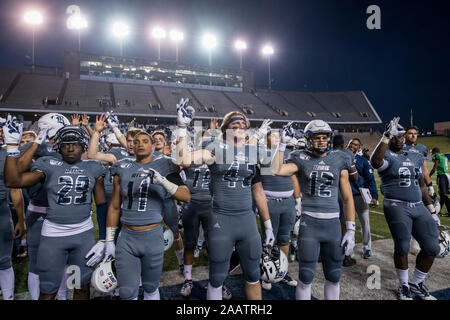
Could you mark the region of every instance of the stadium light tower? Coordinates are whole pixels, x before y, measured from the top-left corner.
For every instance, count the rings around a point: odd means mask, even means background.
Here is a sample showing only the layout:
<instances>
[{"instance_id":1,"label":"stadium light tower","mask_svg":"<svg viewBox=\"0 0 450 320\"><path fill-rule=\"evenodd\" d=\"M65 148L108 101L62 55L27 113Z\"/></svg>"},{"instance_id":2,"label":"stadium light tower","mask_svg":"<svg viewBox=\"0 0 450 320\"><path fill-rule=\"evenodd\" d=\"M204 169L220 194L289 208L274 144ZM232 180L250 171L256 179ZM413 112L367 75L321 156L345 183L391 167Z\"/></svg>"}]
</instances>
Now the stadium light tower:
<instances>
[{"instance_id":1,"label":"stadium light tower","mask_svg":"<svg viewBox=\"0 0 450 320\"><path fill-rule=\"evenodd\" d=\"M171 30L169 36L170 34L170 39L175 42L176 56L176 62L178 63L179 58L178 51L178 43L184 39L184 37L183 32L173 29L175 30Z\"/></svg>"},{"instance_id":2,"label":"stadium light tower","mask_svg":"<svg viewBox=\"0 0 450 320\"><path fill-rule=\"evenodd\" d=\"M72 15L67 19L67 28L70 30L76 30L78 34L78 51L80 51L81 47L81 31L82 29L86 29L88 27L88 23L85 17L79 13L76 13Z\"/></svg>"},{"instance_id":3,"label":"stadium light tower","mask_svg":"<svg viewBox=\"0 0 450 320\"><path fill-rule=\"evenodd\" d=\"M217 43L217 40L215 36L210 34L205 34L202 39L203 46L208 50L209 60L209 66L213 65L212 64L212 50L216 47Z\"/></svg>"},{"instance_id":4,"label":"stadium light tower","mask_svg":"<svg viewBox=\"0 0 450 320\"><path fill-rule=\"evenodd\" d=\"M247 49L247 45L244 41L240 40L237 40L234 45L236 50L238 50L240 59L240 69L242 69L242 51Z\"/></svg>"},{"instance_id":5,"label":"stadium light tower","mask_svg":"<svg viewBox=\"0 0 450 320\"><path fill-rule=\"evenodd\" d=\"M122 22L117 22L113 24L112 29L113 36L117 37L119 39L120 47L120 55L123 56L123 41L125 37L129 35L129 26L126 24Z\"/></svg>"},{"instance_id":6,"label":"stadium light tower","mask_svg":"<svg viewBox=\"0 0 450 320\"><path fill-rule=\"evenodd\" d=\"M29 10L31 11L27 11L24 15L24 19L27 24L31 25L32 29L32 68L34 71L35 65L35 30L36 26L42 24L43 20L42 14L38 11L34 10Z\"/></svg>"},{"instance_id":7,"label":"stadium light tower","mask_svg":"<svg viewBox=\"0 0 450 320\"><path fill-rule=\"evenodd\" d=\"M270 57L274 52L274 51L273 47L269 45L265 45L262 50L263 55L264 55L268 57L268 65L269 81L268 79L269 85L269 91L271 88L271 74L270 61Z\"/></svg>"},{"instance_id":8,"label":"stadium light tower","mask_svg":"<svg viewBox=\"0 0 450 320\"><path fill-rule=\"evenodd\" d=\"M163 28L159 27L155 27L152 31L152 37L156 39L157 40L158 48L158 60L162 59L161 58L160 49L161 42L161 39L164 39L166 36L166 32Z\"/></svg>"}]
</instances>

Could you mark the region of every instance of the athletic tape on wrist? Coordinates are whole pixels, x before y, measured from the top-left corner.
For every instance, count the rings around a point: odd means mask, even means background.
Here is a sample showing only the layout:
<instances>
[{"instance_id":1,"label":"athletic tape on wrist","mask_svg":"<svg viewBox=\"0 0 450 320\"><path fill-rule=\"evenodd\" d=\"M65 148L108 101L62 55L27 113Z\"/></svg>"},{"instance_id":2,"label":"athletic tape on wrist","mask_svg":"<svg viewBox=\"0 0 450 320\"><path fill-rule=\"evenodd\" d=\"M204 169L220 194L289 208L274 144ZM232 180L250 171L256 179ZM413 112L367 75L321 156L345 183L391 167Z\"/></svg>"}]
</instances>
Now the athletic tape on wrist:
<instances>
[{"instance_id":1,"label":"athletic tape on wrist","mask_svg":"<svg viewBox=\"0 0 450 320\"><path fill-rule=\"evenodd\" d=\"M187 135L187 129L185 128L181 128L179 127L177 131L177 136L180 137L186 137Z\"/></svg>"},{"instance_id":2,"label":"athletic tape on wrist","mask_svg":"<svg viewBox=\"0 0 450 320\"><path fill-rule=\"evenodd\" d=\"M435 214L436 212L436 210L433 204L429 204L428 203L427 208L430 212L431 214Z\"/></svg>"},{"instance_id":3,"label":"athletic tape on wrist","mask_svg":"<svg viewBox=\"0 0 450 320\"><path fill-rule=\"evenodd\" d=\"M116 138L118 138L124 134L119 130L119 128L118 127L114 127L112 128L114 135L115 133Z\"/></svg>"},{"instance_id":4,"label":"athletic tape on wrist","mask_svg":"<svg viewBox=\"0 0 450 320\"><path fill-rule=\"evenodd\" d=\"M381 142L385 144L389 144L390 139L388 137L384 136L381 138Z\"/></svg>"},{"instance_id":5,"label":"athletic tape on wrist","mask_svg":"<svg viewBox=\"0 0 450 320\"><path fill-rule=\"evenodd\" d=\"M273 229L271 222L271 220L269 219L265 221L264 220L264 225L266 229Z\"/></svg>"},{"instance_id":6,"label":"athletic tape on wrist","mask_svg":"<svg viewBox=\"0 0 450 320\"><path fill-rule=\"evenodd\" d=\"M113 227L106 227L106 241L114 241L115 239L115 235L118 228L117 226Z\"/></svg>"},{"instance_id":7,"label":"athletic tape on wrist","mask_svg":"<svg viewBox=\"0 0 450 320\"><path fill-rule=\"evenodd\" d=\"M281 143L280 141L278 148L278 151L283 152L284 152L286 148L286 144L285 143Z\"/></svg>"},{"instance_id":8,"label":"athletic tape on wrist","mask_svg":"<svg viewBox=\"0 0 450 320\"><path fill-rule=\"evenodd\" d=\"M353 221L346 221L346 227L347 231L355 231L356 227L355 226L355 222Z\"/></svg>"},{"instance_id":9,"label":"athletic tape on wrist","mask_svg":"<svg viewBox=\"0 0 450 320\"><path fill-rule=\"evenodd\" d=\"M20 153L19 150L19 145L7 145L6 150L8 154L11 153Z\"/></svg>"},{"instance_id":10,"label":"athletic tape on wrist","mask_svg":"<svg viewBox=\"0 0 450 320\"><path fill-rule=\"evenodd\" d=\"M172 195L174 195L176 192L179 186L171 182L165 178L163 178L163 180L161 184L166 190L166 191Z\"/></svg>"}]
</instances>

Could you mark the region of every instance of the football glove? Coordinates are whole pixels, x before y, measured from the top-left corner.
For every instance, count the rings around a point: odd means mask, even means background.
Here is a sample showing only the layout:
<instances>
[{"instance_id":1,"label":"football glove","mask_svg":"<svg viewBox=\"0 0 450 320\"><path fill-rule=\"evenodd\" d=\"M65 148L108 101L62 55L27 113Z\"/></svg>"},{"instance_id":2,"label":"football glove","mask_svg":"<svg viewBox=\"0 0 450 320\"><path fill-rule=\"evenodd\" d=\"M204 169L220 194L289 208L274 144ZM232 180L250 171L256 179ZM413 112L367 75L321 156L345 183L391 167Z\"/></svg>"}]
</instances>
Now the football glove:
<instances>
[{"instance_id":1,"label":"football glove","mask_svg":"<svg viewBox=\"0 0 450 320\"><path fill-rule=\"evenodd\" d=\"M7 119L3 126L4 143L7 144L15 145L19 145L22 135L23 127L23 123L19 123L15 116L8 115Z\"/></svg>"},{"instance_id":2,"label":"football glove","mask_svg":"<svg viewBox=\"0 0 450 320\"><path fill-rule=\"evenodd\" d=\"M270 125L273 121L269 119L265 119L262 124L260 128L257 130L255 132L253 136L258 140L263 139L267 134L270 129Z\"/></svg>"},{"instance_id":3,"label":"football glove","mask_svg":"<svg viewBox=\"0 0 450 320\"><path fill-rule=\"evenodd\" d=\"M39 132L36 138L33 142L39 144L39 145L47 139L47 135L49 130L50 130L50 127L43 127Z\"/></svg>"},{"instance_id":4,"label":"football glove","mask_svg":"<svg viewBox=\"0 0 450 320\"><path fill-rule=\"evenodd\" d=\"M401 136L405 134L405 131L403 127L399 123L400 117L396 117L392 119L386 127L386 129L383 135L390 139L397 136Z\"/></svg>"},{"instance_id":5,"label":"football glove","mask_svg":"<svg viewBox=\"0 0 450 320\"><path fill-rule=\"evenodd\" d=\"M7 120L8 119L0 117L0 126L3 126Z\"/></svg>"},{"instance_id":6,"label":"football glove","mask_svg":"<svg viewBox=\"0 0 450 320\"><path fill-rule=\"evenodd\" d=\"M435 192L433 186L432 187L432 182L429 183L431 184L427 185L427 187L429 196L432 198L435 196Z\"/></svg>"},{"instance_id":7,"label":"football glove","mask_svg":"<svg viewBox=\"0 0 450 320\"><path fill-rule=\"evenodd\" d=\"M275 239L274 235L273 230L272 228L266 228L265 231L265 245L268 246L272 247L274 243Z\"/></svg>"},{"instance_id":8,"label":"football glove","mask_svg":"<svg viewBox=\"0 0 450 320\"><path fill-rule=\"evenodd\" d=\"M179 186L173 183L168 180L157 171L153 169L149 169L149 174L151 183L153 184L160 185L166 189L166 191L170 193L171 195L175 194Z\"/></svg>"},{"instance_id":9,"label":"football glove","mask_svg":"<svg viewBox=\"0 0 450 320\"><path fill-rule=\"evenodd\" d=\"M105 242L103 241L98 241L90 250L86 255L85 257L86 259L90 259L86 262L86 266L91 267L100 262L103 257L105 250Z\"/></svg>"},{"instance_id":10,"label":"football glove","mask_svg":"<svg viewBox=\"0 0 450 320\"><path fill-rule=\"evenodd\" d=\"M195 113L195 109L191 106L188 105L189 101L190 100L188 98L184 99L183 97L177 105L177 126L180 128L185 128L189 125L193 118Z\"/></svg>"},{"instance_id":11,"label":"football glove","mask_svg":"<svg viewBox=\"0 0 450 320\"><path fill-rule=\"evenodd\" d=\"M345 248L345 255L350 256L354 253L353 252L355 244L355 231L353 230L347 230L342 240L341 245L342 246L346 245Z\"/></svg>"},{"instance_id":12,"label":"football glove","mask_svg":"<svg viewBox=\"0 0 450 320\"><path fill-rule=\"evenodd\" d=\"M293 124L293 120L283 127L283 128L281 132L281 143L286 144L286 145L292 143L294 139L295 134L295 130L292 126Z\"/></svg>"},{"instance_id":13,"label":"football glove","mask_svg":"<svg viewBox=\"0 0 450 320\"><path fill-rule=\"evenodd\" d=\"M111 257L115 258L115 246L114 241L106 241L105 244L105 251L104 260L106 260L109 256L113 256Z\"/></svg>"},{"instance_id":14,"label":"football glove","mask_svg":"<svg viewBox=\"0 0 450 320\"><path fill-rule=\"evenodd\" d=\"M118 128L119 124L119 121L117 115L114 114L112 110L111 112L106 112L107 118L106 116L106 120L108 124L111 128Z\"/></svg>"}]
</instances>

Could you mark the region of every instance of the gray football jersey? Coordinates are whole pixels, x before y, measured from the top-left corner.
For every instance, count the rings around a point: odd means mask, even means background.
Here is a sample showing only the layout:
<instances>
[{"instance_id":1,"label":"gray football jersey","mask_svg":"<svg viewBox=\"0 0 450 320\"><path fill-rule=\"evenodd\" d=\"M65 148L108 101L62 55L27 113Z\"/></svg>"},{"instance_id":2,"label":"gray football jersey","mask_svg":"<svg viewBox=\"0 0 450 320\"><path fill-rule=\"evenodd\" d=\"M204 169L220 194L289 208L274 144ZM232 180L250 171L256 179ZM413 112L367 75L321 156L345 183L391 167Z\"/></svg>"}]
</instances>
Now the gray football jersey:
<instances>
[{"instance_id":1,"label":"gray football jersey","mask_svg":"<svg viewBox=\"0 0 450 320\"><path fill-rule=\"evenodd\" d=\"M107 166L107 172L105 178L104 184L105 188L105 194L107 195L111 195L113 191L113 181L111 173L111 166ZM117 160L117 161L121 160L125 158L133 158L133 156L130 156L126 149L121 147L116 147L118 148L114 148L110 149L108 153L113 154Z\"/></svg>"},{"instance_id":2,"label":"gray football jersey","mask_svg":"<svg viewBox=\"0 0 450 320\"><path fill-rule=\"evenodd\" d=\"M261 164L261 180L263 187L265 191L284 192L293 190L292 178L290 177L277 176L272 174L270 170L270 164ZM288 158L291 150L287 149L284 153L284 163L287 163ZM267 150L267 153L270 158L272 158L272 154L271 150Z\"/></svg>"},{"instance_id":3,"label":"gray football jersey","mask_svg":"<svg viewBox=\"0 0 450 320\"><path fill-rule=\"evenodd\" d=\"M203 165L198 167L190 167L184 170L186 175L186 185L189 189L191 194L191 201L204 202L211 202L211 195L209 187L210 181L210 171L207 165Z\"/></svg>"},{"instance_id":4,"label":"gray football jersey","mask_svg":"<svg viewBox=\"0 0 450 320\"><path fill-rule=\"evenodd\" d=\"M92 200L92 193L96 180L105 175L106 171L105 167L99 162L94 160L83 160L73 164L69 164L59 159L52 157L41 157L33 163L31 171L38 170L45 174L45 180L43 188L47 191L48 206L46 218L52 222L60 224L74 224L79 223L89 218Z\"/></svg>"},{"instance_id":5,"label":"gray football jersey","mask_svg":"<svg viewBox=\"0 0 450 320\"><path fill-rule=\"evenodd\" d=\"M35 185L28 188L27 189L28 194L30 198L30 202L35 206L44 207L48 207L47 190L43 188L44 184L40 182ZM35 156L41 157L44 156L51 156L60 160L63 158L60 153L55 152L52 145L48 143L42 143L35 152ZM32 145L31 141L20 148L22 154Z\"/></svg>"},{"instance_id":6,"label":"gray football jersey","mask_svg":"<svg viewBox=\"0 0 450 320\"><path fill-rule=\"evenodd\" d=\"M349 157L339 150L330 151L326 156L317 158L313 156L308 152L304 150L297 150L290 153L288 161L297 165L298 169L297 176L302 194L302 211L318 213L339 213L339 205L338 201L339 187L339 181L341 170L348 170L352 164Z\"/></svg>"},{"instance_id":7,"label":"gray football jersey","mask_svg":"<svg viewBox=\"0 0 450 320\"><path fill-rule=\"evenodd\" d=\"M137 163L135 159L125 158L115 163L111 168L111 175L119 175L120 183L120 191L122 200L121 211L121 223L134 226L147 225L161 222L163 210L163 200L170 196L162 186L153 184L153 180L149 172L150 168L159 172L163 177L175 172L179 172L179 167L172 162L171 158L162 155L157 157L147 164L143 164Z\"/></svg>"},{"instance_id":8,"label":"gray football jersey","mask_svg":"<svg viewBox=\"0 0 450 320\"><path fill-rule=\"evenodd\" d=\"M426 146L421 144L411 145L404 144L403 149L403 151L408 152L412 152L421 153L424 157L425 159L428 155L428 150Z\"/></svg>"},{"instance_id":9,"label":"gray football jersey","mask_svg":"<svg viewBox=\"0 0 450 320\"><path fill-rule=\"evenodd\" d=\"M4 181L4 171L3 169L5 164L7 153L6 149L0 148L0 169L1 167L0 174L0 203L9 202L9 188L6 187Z\"/></svg>"},{"instance_id":10,"label":"gray football jersey","mask_svg":"<svg viewBox=\"0 0 450 320\"><path fill-rule=\"evenodd\" d=\"M264 151L253 145L244 145L238 148L221 139L216 139L211 141L207 145L203 144L203 148L208 150L214 154L216 158L215 163L208 165L211 177L210 188L213 204L213 209L215 213L234 215L244 214L252 210L252 198L251 183L256 171L256 165L265 159Z\"/></svg>"},{"instance_id":11,"label":"gray football jersey","mask_svg":"<svg viewBox=\"0 0 450 320\"><path fill-rule=\"evenodd\" d=\"M412 152L405 152L401 154L394 153L390 150L387 150L384 159L389 163L387 168L382 171L378 170L381 181L380 189L385 198L410 202L418 202L422 201L422 195L419 184L419 177L422 172L421 170L424 160L422 153Z\"/></svg>"}]
</instances>

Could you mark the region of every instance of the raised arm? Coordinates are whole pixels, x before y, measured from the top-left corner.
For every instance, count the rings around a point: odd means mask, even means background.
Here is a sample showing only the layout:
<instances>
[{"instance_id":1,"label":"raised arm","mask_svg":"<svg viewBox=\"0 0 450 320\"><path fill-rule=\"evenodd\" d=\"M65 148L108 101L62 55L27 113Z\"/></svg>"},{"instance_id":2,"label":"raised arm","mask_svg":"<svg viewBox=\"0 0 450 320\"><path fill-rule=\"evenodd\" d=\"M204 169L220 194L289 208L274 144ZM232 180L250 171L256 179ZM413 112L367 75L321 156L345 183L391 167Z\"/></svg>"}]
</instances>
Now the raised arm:
<instances>
[{"instance_id":1,"label":"raised arm","mask_svg":"<svg viewBox=\"0 0 450 320\"><path fill-rule=\"evenodd\" d=\"M260 140L267 136L268 130L270 129L270 125L273 121L269 119L265 119L262 124L260 128L257 130L255 132L252 137L251 136L247 144L257 145L259 140Z\"/></svg>"},{"instance_id":2,"label":"raised arm","mask_svg":"<svg viewBox=\"0 0 450 320\"><path fill-rule=\"evenodd\" d=\"M294 139L295 131L292 126L293 122L289 122L286 126L283 127L281 134L281 140L277 148L274 153L274 155L272 159L270 168L272 173L275 175L284 176L291 176L298 171L298 167L294 163L290 163L284 164L284 154L287 144Z\"/></svg>"},{"instance_id":3,"label":"raised arm","mask_svg":"<svg viewBox=\"0 0 450 320\"><path fill-rule=\"evenodd\" d=\"M88 158L91 159L101 161L101 163L107 165L111 165L118 161L113 154L107 153L102 153L98 151L99 138L100 134L106 127L105 120L106 116L103 114L99 116L96 116L96 120L95 129L93 133L89 142L89 145L87 153Z\"/></svg>"},{"instance_id":4,"label":"raised arm","mask_svg":"<svg viewBox=\"0 0 450 320\"><path fill-rule=\"evenodd\" d=\"M84 126L88 133L91 138L92 136L94 131L93 130L90 126L89 123L89 116L88 116L85 114L83 114L82 117L81 124Z\"/></svg>"},{"instance_id":5,"label":"raised arm","mask_svg":"<svg viewBox=\"0 0 450 320\"><path fill-rule=\"evenodd\" d=\"M120 130L119 128L119 124L120 124L117 116L111 111L112 112L107 112L106 115L107 115L106 120L111 130L112 130L116 137L119 142L123 148L127 148L127 143L126 138Z\"/></svg>"},{"instance_id":6,"label":"raised arm","mask_svg":"<svg viewBox=\"0 0 450 320\"><path fill-rule=\"evenodd\" d=\"M374 169L378 169L383 166L384 162L384 157L388 148L390 139L394 137L403 135L405 132L403 128L399 123L399 117L395 117L387 126L385 131L380 141L373 152L370 158L370 163Z\"/></svg>"}]
</instances>

